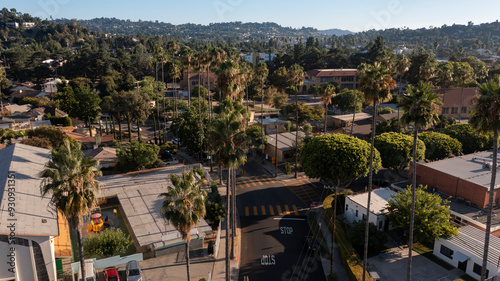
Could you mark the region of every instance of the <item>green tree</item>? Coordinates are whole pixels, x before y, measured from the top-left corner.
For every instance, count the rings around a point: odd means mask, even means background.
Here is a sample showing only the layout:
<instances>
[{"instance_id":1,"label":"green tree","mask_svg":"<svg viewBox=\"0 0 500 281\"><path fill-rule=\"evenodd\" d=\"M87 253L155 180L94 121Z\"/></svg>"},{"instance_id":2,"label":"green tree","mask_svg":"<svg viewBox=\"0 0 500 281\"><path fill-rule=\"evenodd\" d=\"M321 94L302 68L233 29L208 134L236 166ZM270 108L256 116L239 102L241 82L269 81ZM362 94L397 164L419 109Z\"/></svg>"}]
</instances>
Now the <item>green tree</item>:
<instances>
[{"instance_id":1,"label":"green tree","mask_svg":"<svg viewBox=\"0 0 500 281\"><path fill-rule=\"evenodd\" d=\"M298 116L298 123L299 125L307 121L319 121L323 119L324 115L324 107L317 105L313 107L313 106L308 105L304 102L299 102L295 104L289 104L283 107L280 111L281 115L289 116L295 112Z\"/></svg>"},{"instance_id":2,"label":"green tree","mask_svg":"<svg viewBox=\"0 0 500 281\"><path fill-rule=\"evenodd\" d=\"M369 223L371 195L373 175L373 159L374 143L376 132L376 126L377 106L378 104L391 98L391 90L395 88L396 84L389 71L391 70L377 62L372 65L362 64L358 67L360 74L360 88L364 91L366 102L373 104L372 132L371 139L370 167L368 175L368 206L366 216L365 243L363 270L363 281L365 280L367 267L368 253L368 245Z\"/></svg>"},{"instance_id":3,"label":"green tree","mask_svg":"<svg viewBox=\"0 0 500 281\"><path fill-rule=\"evenodd\" d=\"M247 141L249 146L251 147L255 147L257 149L262 149L263 145L267 144L268 138L267 140L267 136L264 136L264 139L262 139L261 130L261 126L257 125L252 125L245 128L245 133L247 137Z\"/></svg>"},{"instance_id":4,"label":"green tree","mask_svg":"<svg viewBox=\"0 0 500 281\"><path fill-rule=\"evenodd\" d=\"M206 191L201 189L206 183L203 173L197 172L198 176L202 178L198 181L195 176L195 171L192 170L188 172L184 171L181 178L175 174L169 175L173 186L170 186L168 191L157 196L165 199L162 204L162 212L164 216L180 233L185 243L186 258L187 280L190 281L190 269L189 246L191 238L191 229L198 226L201 220L205 215L205 205Z\"/></svg>"},{"instance_id":5,"label":"green tree","mask_svg":"<svg viewBox=\"0 0 500 281\"><path fill-rule=\"evenodd\" d=\"M442 160L453 156L457 156L461 155L462 151L462 144L457 140L445 134L429 131L418 134L418 138L424 142L426 148L425 153L425 159L432 161Z\"/></svg>"},{"instance_id":6,"label":"green tree","mask_svg":"<svg viewBox=\"0 0 500 281\"><path fill-rule=\"evenodd\" d=\"M364 97L363 93L356 90L342 89L340 93L334 96L331 102L344 113L354 113L354 111L359 114L362 110L362 105L364 101Z\"/></svg>"},{"instance_id":7,"label":"green tree","mask_svg":"<svg viewBox=\"0 0 500 281\"><path fill-rule=\"evenodd\" d=\"M491 139L489 134L477 134L473 129L471 125L466 123L456 124L448 126L443 130L443 133L448 135L453 138L457 139L462 145L464 154L468 154L473 153L477 151L482 151L491 148Z\"/></svg>"},{"instance_id":8,"label":"green tree","mask_svg":"<svg viewBox=\"0 0 500 281\"><path fill-rule=\"evenodd\" d=\"M386 233L378 230L376 225L370 222L369 229L369 245L370 245L368 254L370 257L375 255L386 249L385 244L387 241L387 237ZM355 249L357 253L362 253L364 248L365 226L365 221L358 221L353 227L349 229L349 238L352 243L353 248Z\"/></svg>"},{"instance_id":9,"label":"green tree","mask_svg":"<svg viewBox=\"0 0 500 281\"><path fill-rule=\"evenodd\" d=\"M155 166L162 166L161 162L158 158L160 148L153 144L147 144L135 141L132 141L130 146L124 147L117 149L116 153L118 158L118 162L116 166L117 169L124 172L131 171L141 170L151 168Z\"/></svg>"},{"instance_id":10,"label":"green tree","mask_svg":"<svg viewBox=\"0 0 500 281\"><path fill-rule=\"evenodd\" d=\"M51 196L51 202L69 221L71 228L76 231L78 240L80 261L82 276L86 276L85 273L83 243L83 239L81 233L81 228L83 224L83 216L89 213L97 203L97 194L100 189L99 183L95 178L102 174L96 167L100 161L84 157L79 143L64 140L64 143L58 148L51 151L52 156L45 169L40 175L43 179L41 192L43 197L47 196Z\"/></svg>"},{"instance_id":11,"label":"green tree","mask_svg":"<svg viewBox=\"0 0 500 281\"><path fill-rule=\"evenodd\" d=\"M101 112L100 104L101 100L96 92L91 90L89 86L84 86L75 88L75 100L76 102L74 110L74 116L79 118L84 121L86 125L89 129L90 136L92 136L92 131L91 124L97 119Z\"/></svg>"},{"instance_id":12,"label":"green tree","mask_svg":"<svg viewBox=\"0 0 500 281\"><path fill-rule=\"evenodd\" d=\"M106 258L125 253L126 249L133 243L129 236L122 232L120 229L116 230L113 228L107 228L98 234L94 234L84 240L84 255L88 258L94 257L99 258Z\"/></svg>"},{"instance_id":13,"label":"green tree","mask_svg":"<svg viewBox=\"0 0 500 281\"><path fill-rule=\"evenodd\" d=\"M443 105L439 99L440 95L434 92L432 85L421 81L416 87L410 86L407 89L407 93L400 98L398 106L402 108L403 112L401 120L404 125L413 125L413 169L412 192L412 207L410 221L409 257L408 261L407 280L411 281L412 255L413 235L415 204L415 188L417 183L416 178L416 170L417 162L420 158L420 155L417 156L418 152L418 131L421 129L426 129L431 126L437 124L438 120L438 115L439 105Z\"/></svg>"},{"instance_id":14,"label":"green tree","mask_svg":"<svg viewBox=\"0 0 500 281\"><path fill-rule=\"evenodd\" d=\"M394 169L399 172L405 169L410 163L412 159L412 154L413 140L411 136L394 132L387 132L379 135L375 137L375 148L380 152L382 161L382 166L386 168ZM426 150L424 142L418 140L417 145L417 161L423 160L425 155L425 150Z\"/></svg>"},{"instance_id":15,"label":"green tree","mask_svg":"<svg viewBox=\"0 0 500 281\"><path fill-rule=\"evenodd\" d=\"M336 207L338 188L345 188L353 181L368 174L370 165L370 156L371 152L370 147L366 141L340 134L327 134L329 135L318 136L311 139L301 148L300 161L306 175L310 178L318 178L323 182L334 187L335 203L333 214L333 231L332 240L334 240L335 234ZM380 155L376 149L374 152L373 169L377 171L381 165ZM332 274L333 266L333 248L331 254L330 274ZM335 242L332 241L332 248Z\"/></svg>"},{"instance_id":16,"label":"green tree","mask_svg":"<svg viewBox=\"0 0 500 281\"><path fill-rule=\"evenodd\" d=\"M207 199L205 204L206 208L206 219L213 222L212 229L215 230L219 227L219 224L226 216L224 204L222 202L222 198L218 190L218 186L217 186L216 182L212 181L210 186L211 190L210 196Z\"/></svg>"},{"instance_id":17,"label":"green tree","mask_svg":"<svg viewBox=\"0 0 500 281\"><path fill-rule=\"evenodd\" d=\"M492 143L493 147L493 152L491 172L491 178L489 194L489 202L487 212L487 217L486 228L481 277L482 281L486 279L486 269L488 260L488 256L491 227L491 222L494 200L494 194L496 182L498 146L498 138L500 127L500 90L499 81L498 78L482 84L478 88L480 95L475 99L475 104L472 110L471 115L470 123L473 128L482 133L493 133Z\"/></svg>"},{"instance_id":18,"label":"green tree","mask_svg":"<svg viewBox=\"0 0 500 281\"><path fill-rule=\"evenodd\" d=\"M449 201L442 199L439 195L431 193L425 191L427 188L420 185L415 191L415 218L414 223L415 227L414 240L418 241L426 245L432 245L436 238L446 238L458 234L458 230L450 221L451 210L449 210ZM392 224L401 228L405 233L409 237L410 229L410 220L413 192L409 186L404 192L400 192L392 196L387 205L387 209L388 213L387 217Z\"/></svg>"}]
</instances>

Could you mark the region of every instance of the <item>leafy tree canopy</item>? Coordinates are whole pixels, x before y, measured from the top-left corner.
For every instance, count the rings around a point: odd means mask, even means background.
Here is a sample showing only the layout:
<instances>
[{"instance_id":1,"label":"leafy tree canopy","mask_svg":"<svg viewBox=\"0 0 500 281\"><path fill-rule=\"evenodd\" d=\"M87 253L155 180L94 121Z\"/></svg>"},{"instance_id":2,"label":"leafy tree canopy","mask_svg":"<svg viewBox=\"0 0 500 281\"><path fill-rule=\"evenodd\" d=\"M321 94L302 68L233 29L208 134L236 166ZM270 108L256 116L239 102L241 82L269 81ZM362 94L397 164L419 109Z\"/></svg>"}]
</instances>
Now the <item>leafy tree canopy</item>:
<instances>
[{"instance_id":1,"label":"leafy tree canopy","mask_svg":"<svg viewBox=\"0 0 500 281\"><path fill-rule=\"evenodd\" d=\"M448 135L453 138L457 139L462 145L464 154L468 154L489 149L490 149L492 145L491 136L487 135L483 135L478 133L472 128L470 124L463 123L461 124L457 124L451 125L447 127L443 130L443 133Z\"/></svg>"},{"instance_id":2,"label":"leafy tree canopy","mask_svg":"<svg viewBox=\"0 0 500 281\"><path fill-rule=\"evenodd\" d=\"M449 157L461 155L462 149L462 144L458 140L453 138L448 135L436 132L429 131L419 134L418 137L419 139L424 142L425 146L425 159L432 161L442 160Z\"/></svg>"},{"instance_id":3,"label":"leafy tree canopy","mask_svg":"<svg viewBox=\"0 0 500 281\"><path fill-rule=\"evenodd\" d=\"M382 161L382 166L386 168L394 169L398 171L405 169L412 160L413 156L412 152L413 148L413 138L410 136L393 132L384 133L375 137L375 147L380 153ZM425 155L425 144L421 140L417 140L417 161L423 160Z\"/></svg>"},{"instance_id":4,"label":"leafy tree canopy","mask_svg":"<svg viewBox=\"0 0 500 281\"><path fill-rule=\"evenodd\" d=\"M84 254L86 258L96 257L101 258L111 257L117 255L125 253L126 249L133 243L130 237L121 231L120 229L116 230L111 228L107 228L98 234L94 234L84 240Z\"/></svg>"},{"instance_id":5,"label":"leafy tree canopy","mask_svg":"<svg viewBox=\"0 0 500 281\"><path fill-rule=\"evenodd\" d=\"M343 113L353 113L356 107L356 113L362 112L362 107L364 100L364 94L356 90L343 89L339 94L334 96L332 100L332 104L339 108ZM357 99L357 104L355 103Z\"/></svg>"},{"instance_id":6,"label":"leafy tree canopy","mask_svg":"<svg viewBox=\"0 0 500 281\"><path fill-rule=\"evenodd\" d=\"M157 162L159 161L158 156L160 149L158 146L151 144L146 144L141 142L133 141L130 146L117 149L117 156L118 158L117 169L124 172L129 171L133 171L146 169L154 167L158 165L162 166Z\"/></svg>"},{"instance_id":7,"label":"leafy tree canopy","mask_svg":"<svg viewBox=\"0 0 500 281\"><path fill-rule=\"evenodd\" d=\"M447 238L458 234L458 228L451 224L450 219L451 211L447 200L443 200L439 195L426 192L426 187L421 185L416 189L415 198L416 198L415 207L414 239L426 245L432 245L435 238ZM410 219L412 195L411 189L408 186L405 191L397 194L388 201L387 209L389 213L387 217L393 225L397 226L402 228L408 237L410 227L409 223Z\"/></svg>"}]
</instances>

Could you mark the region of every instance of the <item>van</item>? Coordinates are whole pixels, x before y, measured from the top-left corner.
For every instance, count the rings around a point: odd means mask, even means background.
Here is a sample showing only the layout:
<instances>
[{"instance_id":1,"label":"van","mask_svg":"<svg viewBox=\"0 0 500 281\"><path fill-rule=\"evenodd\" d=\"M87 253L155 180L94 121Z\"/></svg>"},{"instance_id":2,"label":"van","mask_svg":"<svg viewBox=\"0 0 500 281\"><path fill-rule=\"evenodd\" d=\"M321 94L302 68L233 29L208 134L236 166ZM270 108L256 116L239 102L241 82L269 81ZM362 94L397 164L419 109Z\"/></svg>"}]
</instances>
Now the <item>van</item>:
<instances>
[{"instance_id":1,"label":"van","mask_svg":"<svg viewBox=\"0 0 500 281\"><path fill-rule=\"evenodd\" d=\"M85 262L85 281L96 281L96 274L95 270L94 261L93 259L86 259ZM78 279L79 281L83 281L81 275L81 268L79 265L78 270Z\"/></svg>"}]
</instances>

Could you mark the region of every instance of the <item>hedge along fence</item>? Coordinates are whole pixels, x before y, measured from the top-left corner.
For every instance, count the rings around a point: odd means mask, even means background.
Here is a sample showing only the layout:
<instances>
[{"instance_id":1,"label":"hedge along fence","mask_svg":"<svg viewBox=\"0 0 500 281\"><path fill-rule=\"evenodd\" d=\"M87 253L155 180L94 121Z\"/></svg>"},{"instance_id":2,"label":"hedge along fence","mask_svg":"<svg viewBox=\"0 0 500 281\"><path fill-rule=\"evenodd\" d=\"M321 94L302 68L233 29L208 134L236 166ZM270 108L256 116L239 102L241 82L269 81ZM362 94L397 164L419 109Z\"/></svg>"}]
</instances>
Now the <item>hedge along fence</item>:
<instances>
[{"instance_id":1,"label":"hedge along fence","mask_svg":"<svg viewBox=\"0 0 500 281\"><path fill-rule=\"evenodd\" d=\"M363 264L360 258L351 244L344 229L343 224L336 220L336 226L335 241L338 246L342 260L342 261L351 281L357 281L362 280L363 270ZM333 212L332 204L334 195L333 194L324 199L323 203L324 211L324 218L328 226L330 231L333 232L333 225L330 218L332 218ZM368 272L366 272L366 280L371 280L369 276ZM337 198L344 197L345 195L344 193L340 194L340 192ZM339 207L337 205L337 212L339 211ZM344 208L340 208L341 210Z\"/></svg>"}]
</instances>

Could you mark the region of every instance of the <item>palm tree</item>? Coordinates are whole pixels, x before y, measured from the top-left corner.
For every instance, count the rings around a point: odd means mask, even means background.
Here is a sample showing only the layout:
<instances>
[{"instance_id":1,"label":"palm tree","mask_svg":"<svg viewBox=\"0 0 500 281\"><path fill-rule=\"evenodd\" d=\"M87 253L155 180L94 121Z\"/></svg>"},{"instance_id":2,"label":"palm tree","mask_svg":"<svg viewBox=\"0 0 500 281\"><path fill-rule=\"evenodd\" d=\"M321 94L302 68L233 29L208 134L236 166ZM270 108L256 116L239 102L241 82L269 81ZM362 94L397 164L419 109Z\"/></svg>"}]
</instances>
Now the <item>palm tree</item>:
<instances>
[{"instance_id":1,"label":"palm tree","mask_svg":"<svg viewBox=\"0 0 500 281\"><path fill-rule=\"evenodd\" d=\"M324 127L324 131L326 135L327 129L327 117L328 105L332 104L332 99L335 94L335 86L332 84L323 84L320 89L320 93L321 101L325 103L325 108Z\"/></svg>"},{"instance_id":2,"label":"palm tree","mask_svg":"<svg viewBox=\"0 0 500 281\"><path fill-rule=\"evenodd\" d=\"M246 136L243 129L244 117L244 107L238 102L234 102L228 98L219 107L220 111L217 118L214 122L210 132L210 137L215 153L214 157L217 164L224 167L228 170L227 176L226 189L227 198L226 213L230 215L230 210L235 207L235 196L234 189L230 190L232 180L234 186L234 169L238 167L246 160L246 155L244 150L246 146ZM229 233L230 229L229 218L226 218L226 280L230 280L229 257L230 259L229 248ZM234 231L232 237L232 251L231 256L234 257ZM230 193L234 194L231 200ZM234 220L234 211L233 218Z\"/></svg>"},{"instance_id":3,"label":"palm tree","mask_svg":"<svg viewBox=\"0 0 500 281\"><path fill-rule=\"evenodd\" d=\"M254 75L256 80L260 83L261 89L261 94L262 98L261 103L261 129L262 149L262 157L264 157L264 140L263 119L263 114L264 94L264 84L268 75L269 71L266 64L262 62L260 64L259 62L255 68L255 73Z\"/></svg>"},{"instance_id":4,"label":"palm tree","mask_svg":"<svg viewBox=\"0 0 500 281\"><path fill-rule=\"evenodd\" d=\"M407 87L407 93L400 98L398 107L402 108L403 112L401 120L404 125L408 125L412 124L414 128L413 135L413 174L411 190L412 192L412 197L410 221L409 242L409 252L407 268L407 280L411 281L412 259L412 252L415 210L415 191L417 183L416 180L417 153L417 138L419 129L426 129L430 126L438 123L439 119L438 117L439 105L443 104L439 101L440 95L432 91L433 89L432 85L424 82L420 82L417 87L411 86Z\"/></svg>"},{"instance_id":5,"label":"palm tree","mask_svg":"<svg viewBox=\"0 0 500 281\"><path fill-rule=\"evenodd\" d=\"M299 92L298 88L300 84L302 84L305 77L305 73L303 68L299 64L294 64L288 69L287 76L287 84L297 87L295 95L296 120L296 125L295 158L295 178L297 178L298 168L298 157L299 153L298 148L298 132L299 128L298 107L298 92Z\"/></svg>"},{"instance_id":6,"label":"palm tree","mask_svg":"<svg viewBox=\"0 0 500 281\"><path fill-rule=\"evenodd\" d=\"M409 70L410 65L410 61L408 57L404 55L400 55L402 56L398 57L396 62L395 69L396 73L399 77L398 96L401 94L401 87L403 75ZM397 115L398 123L398 132L400 132L400 110L398 107L398 117Z\"/></svg>"},{"instance_id":7,"label":"palm tree","mask_svg":"<svg viewBox=\"0 0 500 281\"><path fill-rule=\"evenodd\" d=\"M188 100L188 105L190 105L191 96L190 87L189 75L190 73L190 68L193 64L194 58L194 53L192 49L187 46L183 46L182 50L181 51L181 57L182 63L186 69L187 71Z\"/></svg>"},{"instance_id":8,"label":"palm tree","mask_svg":"<svg viewBox=\"0 0 500 281\"><path fill-rule=\"evenodd\" d=\"M190 281L189 254L189 246L191 238L191 229L198 226L201 220L205 215L205 205L206 191L201 189L206 183L203 172L197 171L197 173L202 179L196 180L195 173L192 169L190 172L183 171L182 176L182 180L177 174L171 174L170 179L173 185L166 193L162 193L157 197L165 199L162 205L162 212L165 217L180 233L185 243L186 258L187 280Z\"/></svg>"},{"instance_id":9,"label":"palm tree","mask_svg":"<svg viewBox=\"0 0 500 281\"><path fill-rule=\"evenodd\" d=\"M66 138L63 144L57 149L52 149L52 159L47 164L45 170L41 172L41 177L45 178L42 184L42 197L51 196L51 202L68 220L72 229L76 231L79 247L80 264L81 268L82 276L85 276L85 267L83 251L83 239L81 233L81 227L83 223L83 216L89 213L98 202L97 195L100 189L99 183L94 179L102 174L96 167L100 161L89 158L85 158L81 150L81 145L75 142L71 142Z\"/></svg>"},{"instance_id":10,"label":"palm tree","mask_svg":"<svg viewBox=\"0 0 500 281\"><path fill-rule=\"evenodd\" d=\"M489 202L488 207L483 258L481 274L481 281L485 281L490 238L492 213L494 200L494 193L496 182L497 165L498 143L498 138L500 127L500 88L498 79L478 85L480 95L475 98L475 104L471 111L471 117L469 123L480 132L489 133L493 132L493 155L491 171L491 178L489 194Z\"/></svg>"},{"instance_id":11,"label":"palm tree","mask_svg":"<svg viewBox=\"0 0 500 281\"><path fill-rule=\"evenodd\" d=\"M222 92L224 100L229 97L234 100L241 91L243 76L241 73L239 64L231 60L224 60L219 66L217 70L217 84L219 88Z\"/></svg>"},{"instance_id":12,"label":"palm tree","mask_svg":"<svg viewBox=\"0 0 500 281\"><path fill-rule=\"evenodd\" d=\"M381 102L391 99L391 92L389 92L397 86L390 74L390 70L382 65L378 62L376 62L372 65L368 65L362 64L358 69L362 70L360 77L360 85L365 94L365 100L373 104L372 129L371 143L370 162L368 185L368 195L366 219L365 233L363 275L363 281L365 280L366 276L368 253L369 218L370 212L371 194L373 178L373 164L374 142L376 127L377 105Z\"/></svg>"}]
</instances>

